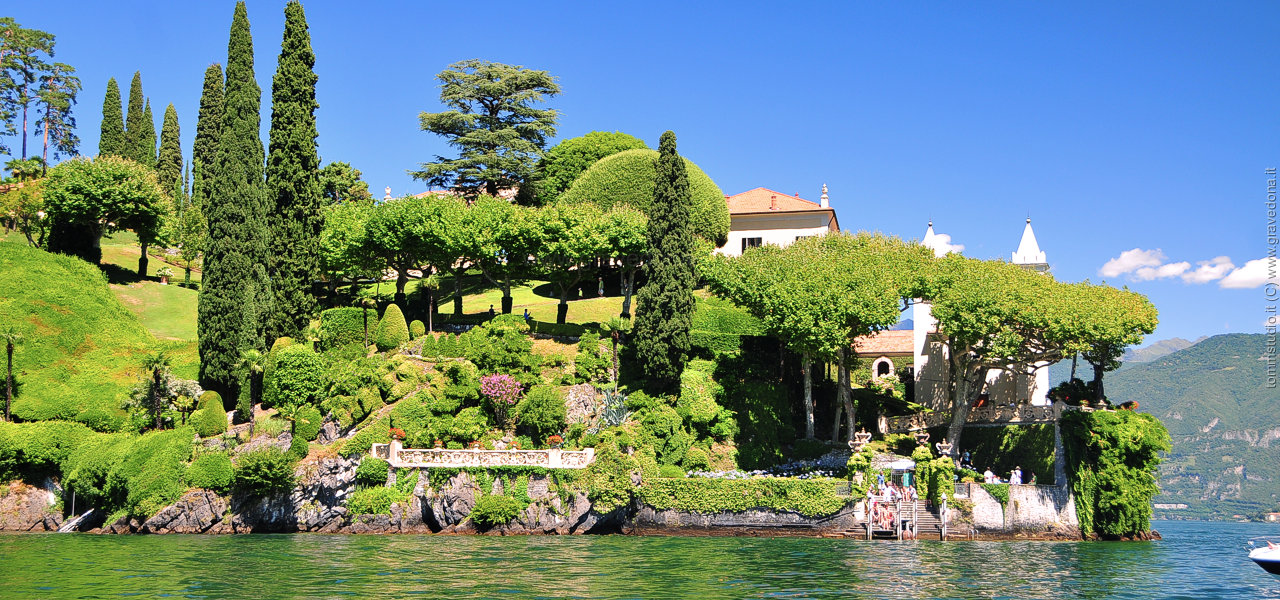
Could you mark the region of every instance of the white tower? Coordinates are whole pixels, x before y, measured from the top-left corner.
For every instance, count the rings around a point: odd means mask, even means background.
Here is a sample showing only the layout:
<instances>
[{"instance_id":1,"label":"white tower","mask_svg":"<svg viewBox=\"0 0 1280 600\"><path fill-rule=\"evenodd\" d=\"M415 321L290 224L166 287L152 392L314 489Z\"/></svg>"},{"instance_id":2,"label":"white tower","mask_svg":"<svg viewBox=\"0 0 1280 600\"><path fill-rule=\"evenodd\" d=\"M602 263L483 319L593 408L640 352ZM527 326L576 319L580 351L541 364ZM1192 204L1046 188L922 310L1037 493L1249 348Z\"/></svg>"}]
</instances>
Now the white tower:
<instances>
[{"instance_id":1,"label":"white tower","mask_svg":"<svg viewBox=\"0 0 1280 600\"><path fill-rule=\"evenodd\" d=\"M1045 252L1041 251L1031 225L1031 220L1028 216L1018 249L1012 255L1012 264L1022 265L1043 272L1048 270L1048 266Z\"/></svg>"}]
</instances>

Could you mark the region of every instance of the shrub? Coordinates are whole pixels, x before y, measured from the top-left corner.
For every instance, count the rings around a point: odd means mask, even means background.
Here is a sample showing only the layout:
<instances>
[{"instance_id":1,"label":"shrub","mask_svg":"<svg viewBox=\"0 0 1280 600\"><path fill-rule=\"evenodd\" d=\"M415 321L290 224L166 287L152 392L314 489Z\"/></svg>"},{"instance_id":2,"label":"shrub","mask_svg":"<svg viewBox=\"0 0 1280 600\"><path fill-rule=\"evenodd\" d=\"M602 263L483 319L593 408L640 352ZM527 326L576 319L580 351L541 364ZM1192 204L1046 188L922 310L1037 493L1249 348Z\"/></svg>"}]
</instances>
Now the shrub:
<instances>
[{"instance_id":1,"label":"shrub","mask_svg":"<svg viewBox=\"0 0 1280 600\"><path fill-rule=\"evenodd\" d=\"M301 408L294 417L293 432L294 436L306 442L312 441L316 439L323 423L323 418L319 410L312 406L308 405Z\"/></svg>"},{"instance_id":2,"label":"shrub","mask_svg":"<svg viewBox=\"0 0 1280 600\"><path fill-rule=\"evenodd\" d=\"M436 336L433 334L426 334L420 337L422 343L421 344L420 355L425 358L434 358L438 356Z\"/></svg>"},{"instance_id":3,"label":"shrub","mask_svg":"<svg viewBox=\"0 0 1280 600\"><path fill-rule=\"evenodd\" d=\"M578 351L574 359L575 373L575 383L581 383L602 380L610 365L610 360L601 353L599 334L594 333L585 333L579 338Z\"/></svg>"},{"instance_id":4,"label":"shrub","mask_svg":"<svg viewBox=\"0 0 1280 600\"><path fill-rule=\"evenodd\" d=\"M616 204L629 205L648 214L654 196L657 168L658 152L644 149L632 149L611 155L598 161L579 176L561 197L561 201L573 204L596 203L604 212ZM709 177L691 161L684 159L691 199L690 225L697 236L721 246L727 238L730 220L723 193Z\"/></svg>"},{"instance_id":5,"label":"shrub","mask_svg":"<svg viewBox=\"0 0 1280 600\"><path fill-rule=\"evenodd\" d=\"M273 492L290 490L294 484L294 461L286 453L275 447L266 447L239 454L235 468L234 486L240 490L251 495L262 496Z\"/></svg>"},{"instance_id":6,"label":"shrub","mask_svg":"<svg viewBox=\"0 0 1280 600\"><path fill-rule=\"evenodd\" d=\"M811 517L830 515L842 509L847 501L856 499L837 495L838 482L833 480L774 478L728 479L683 478L648 481L636 491L641 501L659 510L673 509L708 514L730 511L741 511L757 508L792 511Z\"/></svg>"},{"instance_id":7,"label":"shrub","mask_svg":"<svg viewBox=\"0 0 1280 600\"><path fill-rule=\"evenodd\" d=\"M425 324L419 320L414 320L409 323L409 332L412 339L418 339L423 337L426 332Z\"/></svg>"},{"instance_id":8,"label":"shrub","mask_svg":"<svg viewBox=\"0 0 1280 600\"><path fill-rule=\"evenodd\" d=\"M456 336L448 333L443 333L437 341L436 352L439 357L446 358L458 358L462 357L462 353L460 352Z\"/></svg>"},{"instance_id":9,"label":"shrub","mask_svg":"<svg viewBox=\"0 0 1280 600\"><path fill-rule=\"evenodd\" d=\"M460 352L483 372L517 375L526 371L531 362L532 341L527 335L529 327L520 315L509 314L499 316L459 337L459 341L464 342L465 348Z\"/></svg>"},{"instance_id":10,"label":"shrub","mask_svg":"<svg viewBox=\"0 0 1280 600\"><path fill-rule=\"evenodd\" d=\"M665 478L683 478L687 476L685 470L678 466L672 465L661 465L659 469L659 476Z\"/></svg>"},{"instance_id":11,"label":"shrub","mask_svg":"<svg viewBox=\"0 0 1280 600\"><path fill-rule=\"evenodd\" d=\"M369 487L381 486L385 486L388 476L390 466L388 462L380 458L372 457L365 457L361 461L356 470L355 479L357 486Z\"/></svg>"},{"instance_id":12,"label":"shrub","mask_svg":"<svg viewBox=\"0 0 1280 600\"><path fill-rule=\"evenodd\" d=\"M391 514L391 505L399 503L407 503L409 495L395 488L389 487L369 487L358 489L350 495L346 502L346 506L351 514L359 515L372 514Z\"/></svg>"},{"instance_id":13,"label":"shrub","mask_svg":"<svg viewBox=\"0 0 1280 600\"><path fill-rule=\"evenodd\" d=\"M371 333L372 342L382 351L394 350L410 340L409 330L401 309L395 303L388 305L376 327Z\"/></svg>"},{"instance_id":14,"label":"shrub","mask_svg":"<svg viewBox=\"0 0 1280 600\"><path fill-rule=\"evenodd\" d=\"M681 465L685 470L692 471L704 471L710 469L710 460L705 450L697 446L692 446L687 451Z\"/></svg>"},{"instance_id":15,"label":"shrub","mask_svg":"<svg viewBox=\"0 0 1280 600\"><path fill-rule=\"evenodd\" d=\"M267 406L301 405L311 403L318 403L324 396L326 388L325 379L326 365L322 357L304 346L289 346L271 353L275 356L274 365L270 373L265 373L263 403Z\"/></svg>"},{"instance_id":16,"label":"shrub","mask_svg":"<svg viewBox=\"0 0 1280 600\"><path fill-rule=\"evenodd\" d=\"M302 436L292 435L290 445L287 454L291 460L300 460L306 457L309 453L309 444Z\"/></svg>"},{"instance_id":17,"label":"shrub","mask_svg":"<svg viewBox=\"0 0 1280 600\"><path fill-rule=\"evenodd\" d=\"M327 349L352 344L358 344L363 345L364 335L364 309L356 307L340 307L324 310L320 315L320 339L322 347Z\"/></svg>"},{"instance_id":18,"label":"shrub","mask_svg":"<svg viewBox=\"0 0 1280 600\"><path fill-rule=\"evenodd\" d=\"M202 488L225 493L230 488L234 478L234 472L230 458L225 452L215 452L201 455L194 460L187 469L187 481L193 487Z\"/></svg>"},{"instance_id":19,"label":"shrub","mask_svg":"<svg viewBox=\"0 0 1280 600\"><path fill-rule=\"evenodd\" d=\"M523 400L516 406L517 422L534 439L545 439L554 434L559 434L564 428L567 411L563 397L558 388L546 385L536 385L530 389Z\"/></svg>"},{"instance_id":20,"label":"shrub","mask_svg":"<svg viewBox=\"0 0 1280 600\"><path fill-rule=\"evenodd\" d=\"M472 521L481 527L490 527L508 523L518 515L521 509L518 502L513 498L505 496L486 495L477 500L470 514Z\"/></svg>"},{"instance_id":21,"label":"shrub","mask_svg":"<svg viewBox=\"0 0 1280 600\"><path fill-rule=\"evenodd\" d=\"M197 435L207 438L223 434L228 430L228 419L220 397L216 392L209 391L201 395L199 402L199 407L192 415L189 420Z\"/></svg>"}]
</instances>

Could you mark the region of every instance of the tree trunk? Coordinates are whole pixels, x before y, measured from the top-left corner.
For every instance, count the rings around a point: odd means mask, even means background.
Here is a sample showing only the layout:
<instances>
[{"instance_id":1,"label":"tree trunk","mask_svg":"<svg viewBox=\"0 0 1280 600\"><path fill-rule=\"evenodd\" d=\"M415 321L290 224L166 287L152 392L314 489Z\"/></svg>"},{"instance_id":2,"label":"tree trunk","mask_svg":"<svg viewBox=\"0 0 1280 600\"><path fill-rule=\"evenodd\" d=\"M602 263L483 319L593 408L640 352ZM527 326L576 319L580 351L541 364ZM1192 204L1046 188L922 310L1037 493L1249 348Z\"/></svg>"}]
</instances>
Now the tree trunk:
<instances>
[{"instance_id":1,"label":"tree trunk","mask_svg":"<svg viewBox=\"0 0 1280 600\"><path fill-rule=\"evenodd\" d=\"M1068 484L1066 476L1065 461L1065 450L1062 439L1059 421L1055 418L1054 425L1054 448L1055 452L1054 459L1054 484L1061 487L1066 487Z\"/></svg>"},{"instance_id":2,"label":"tree trunk","mask_svg":"<svg viewBox=\"0 0 1280 600\"><path fill-rule=\"evenodd\" d=\"M1076 376L1077 368L1077 364L1079 356L1079 352L1073 354L1071 371L1069 381L1075 380Z\"/></svg>"},{"instance_id":3,"label":"tree trunk","mask_svg":"<svg viewBox=\"0 0 1280 600\"><path fill-rule=\"evenodd\" d=\"M454 283L453 312L454 316L459 317L463 315L462 279L462 272L457 272L454 276Z\"/></svg>"},{"instance_id":4,"label":"tree trunk","mask_svg":"<svg viewBox=\"0 0 1280 600\"><path fill-rule=\"evenodd\" d=\"M141 253L138 263L138 276L141 278L145 278L147 274L148 260L148 249L149 245L148 241L140 239Z\"/></svg>"},{"instance_id":5,"label":"tree trunk","mask_svg":"<svg viewBox=\"0 0 1280 600\"><path fill-rule=\"evenodd\" d=\"M398 305L403 306L406 298L405 290L408 280L407 267L406 269L403 265L397 269L396 290L394 300ZM380 276L379 281L382 280Z\"/></svg>"},{"instance_id":6,"label":"tree trunk","mask_svg":"<svg viewBox=\"0 0 1280 600\"><path fill-rule=\"evenodd\" d=\"M368 311L368 307L363 305L362 301L362 311L364 331L364 346L367 348L369 345L369 336Z\"/></svg>"},{"instance_id":7,"label":"tree trunk","mask_svg":"<svg viewBox=\"0 0 1280 600\"><path fill-rule=\"evenodd\" d=\"M43 135L42 172L42 176L47 174L48 156L48 139L49 119L46 117Z\"/></svg>"},{"instance_id":8,"label":"tree trunk","mask_svg":"<svg viewBox=\"0 0 1280 600\"><path fill-rule=\"evenodd\" d=\"M839 434L842 422L844 408L837 397L835 404L835 409L833 413L831 439L830 437L832 443L838 443L839 439Z\"/></svg>"},{"instance_id":9,"label":"tree trunk","mask_svg":"<svg viewBox=\"0 0 1280 600\"><path fill-rule=\"evenodd\" d=\"M805 351L802 355L801 371L803 380L804 392L805 426L805 435L806 439L814 439L815 435L814 428L814 407L812 393L812 384L810 371L812 366L810 354Z\"/></svg>"},{"instance_id":10,"label":"tree trunk","mask_svg":"<svg viewBox=\"0 0 1280 600\"><path fill-rule=\"evenodd\" d=\"M5 422L11 420L12 384L13 380L12 374L13 370L13 361L14 345L11 343L6 343L7 363L6 390L4 417Z\"/></svg>"},{"instance_id":11,"label":"tree trunk","mask_svg":"<svg viewBox=\"0 0 1280 600\"><path fill-rule=\"evenodd\" d=\"M153 372L153 377L151 394L152 398L152 408L154 419L154 430L160 430L161 426L161 417L159 389L160 383L160 374L158 369Z\"/></svg>"},{"instance_id":12,"label":"tree trunk","mask_svg":"<svg viewBox=\"0 0 1280 600\"><path fill-rule=\"evenodd\" d=\"M961 438L964 426L971 407L981 394L985 386L988 367L979 367L971 380L967 375L968 368L961 368L953 364L951 369L952 373L949 384L949 392L953 409L952 420L948 428L947 439L953 446L953 454L959 454L961 446Z\"/></svg>"},{"instance_id":13,"label":"tree trunk","mask_svg":"<svg viewBox=\"0 0 1280 600\"><path fill-rule=\"evenodd\" d=\"M28 119L28 109L29 99L27 103L23 105L22 114L22 158L24 161L27 157ZM23 98L29 98L29 83L24 81L23 90Z\"/></svg>"},{"instance_id":14,"label":"tree trunk","mask_svg":"<svg viewBox=\"0 0 1280 600\"><path fill-rule=\"evenodd\" d=\"M511 294L511 284L510 279L505 279L502 284L503 296L501 300L501 308L502 314L511 314L513 310L513 298Z\"/></svg>"},{"instance_id":15,"label":"tree trunk","mask_svg":"<svg viewBox=\"0 0 1280 600\"><path fill-rule=\"evenodd\" d=\"M849 385L850 376L847 361L847 349L843 348L838 352L838 396L844 409L847 429L846 434L846 441L852 441L855 432L856 422L856 407L852 400Z\"/></svg>"},{"instance_id":16,"label":"tree trunk","mask_svg":"<svg viewBox=\"0 0 1280 600\"><path fill-rule=\"evenodd\" d=\"M634 290L634 284L636 269L631 269L623 272L621 276L624 300L622 306L621 317L627 319L631 318L631 303Z\"/></svg>"},{"instance_id":17,"label":"tree trunk","mask_svg":"<svg viewBox=\"0 0 1280 600\"><path fill-rule=\"evenodd\" d=\"M1091 363L1093 371L1094 396L1093 403L1096 406L1102 406L1105 396L1103 384L1103 375L1104 371L1102 363Z\"/></svg>"},{"instance_id":18,"label":"tree trunk","mask_svg":"<svg viewBox=\"0 0 1280 600\"><path fill-rule=\"evenodd\" d=\"M433 325L434 315L436 311L435 308L435 291L429 288L426 290L427 298L427 332L433 332L434 328Z\"/></svg>"},{"instance_id":19,"label":"tree trunk","mask_svg":"<svg viewBox=\"0 0 1280 600\"><path fill-rule=\"evenodd\" d=\"M618 342L620 334L617 330L611 331L612 347L613 371L613 380L616 390L616 385L619 378Z\"/></svg>"}]
</instances>

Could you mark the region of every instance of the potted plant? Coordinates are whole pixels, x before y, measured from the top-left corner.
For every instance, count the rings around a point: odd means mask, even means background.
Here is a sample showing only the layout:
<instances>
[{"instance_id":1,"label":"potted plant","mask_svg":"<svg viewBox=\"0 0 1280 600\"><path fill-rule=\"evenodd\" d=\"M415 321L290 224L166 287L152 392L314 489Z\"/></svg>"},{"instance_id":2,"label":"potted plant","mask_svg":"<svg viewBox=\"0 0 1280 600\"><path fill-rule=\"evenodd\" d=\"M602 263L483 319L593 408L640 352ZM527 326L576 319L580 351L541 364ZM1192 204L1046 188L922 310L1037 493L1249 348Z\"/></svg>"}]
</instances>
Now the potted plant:
<instances>
[{"instance_id":1,"label":"potted plant","mask_svg":"<svg viewBox=\"0 0 1280 600\"><path fill-rule=\"evenodd\" d=\"M171 268L167 266L161 268L157 271L157 275L160 277L160 281L162 285L167 285L170 277L174 274Z\"/></svg>"},{"instance_id":2,"label":"potted plant","mask_svg":"<svg viewBox=\"0 0 1280 600\"><path fill-rule=\"evenodd\" d=\"M554 434L548 437L547 442L550 447L555 449L559 449L563 443L563 439L559 434Z\"/></svg>"},{"instance_id":3,"label":"potted plant","mask_svg":"<svg viewBox=\"0 0 1280 600\"><path fill-rule=\"evenodd\" d=\"M389 432L392 439L402 441L406 438L406 433L403 429L397 428L390 428Z\"/></svg>"}]
</instances>

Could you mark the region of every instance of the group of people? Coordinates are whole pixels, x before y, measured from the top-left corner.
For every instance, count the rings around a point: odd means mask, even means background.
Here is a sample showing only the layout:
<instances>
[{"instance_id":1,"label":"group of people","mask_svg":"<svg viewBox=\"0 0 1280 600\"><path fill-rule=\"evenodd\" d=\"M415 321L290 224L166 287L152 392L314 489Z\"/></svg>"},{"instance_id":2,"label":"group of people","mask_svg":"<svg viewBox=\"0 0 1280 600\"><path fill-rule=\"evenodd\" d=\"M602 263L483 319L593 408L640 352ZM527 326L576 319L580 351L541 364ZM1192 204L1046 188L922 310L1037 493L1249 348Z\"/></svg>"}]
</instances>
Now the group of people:
<instances>
[{"instance_id":1,"label":"group of people","mask_svg":"<svg viewBox=\"0 0 1280 600\"><path fill-rule=\"evenodd\" d=\"M918 495L915 487L908 484L899 485L891 481L886 482L884 475L882 473L878 475L876 484L868 488L866 501L868 516L878 529L885 530L894 529L895 515L890 506L900 501L911 502L918 500Z\"/></svg>"},{"instance_id":2,"label":"group of people","mask_svg":"<svg viewBox=\"0 0 1280 600\"><path fill-rule=\"evenodd\" d=\"M1020 466L1016 466L1011 472L1007 480L1002 479L993 472L989 466L983 474L984 483L1006 483L1014 485L1019 485L1024 483L1024 477ZM1036 484L1036 477L1033 472L1030 476L1029 482L1032 486Z\"/></svg>"}]
</instances>

